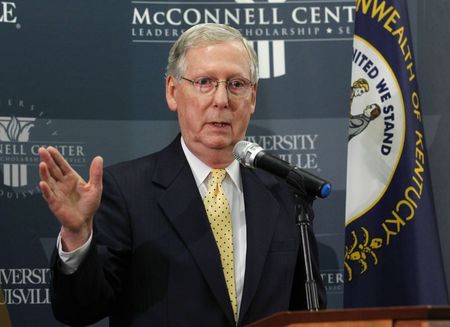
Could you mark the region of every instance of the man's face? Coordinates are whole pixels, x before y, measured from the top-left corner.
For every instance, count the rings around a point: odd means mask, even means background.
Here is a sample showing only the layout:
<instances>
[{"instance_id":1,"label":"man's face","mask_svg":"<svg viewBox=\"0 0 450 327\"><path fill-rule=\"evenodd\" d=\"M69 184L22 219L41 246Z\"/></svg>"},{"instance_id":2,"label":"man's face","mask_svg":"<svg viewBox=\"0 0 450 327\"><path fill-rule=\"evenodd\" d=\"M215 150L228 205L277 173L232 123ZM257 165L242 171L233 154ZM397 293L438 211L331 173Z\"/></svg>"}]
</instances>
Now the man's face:
<instances>
[{"instance_id":1,"label":"man's face","mask_svg":"<svg viewBox=\"0 0 450 327\"><path fill-rule=\"evenodd\" d=\"M243 96L236 96L227 91L225 83L219 83L218 87L210 94L202 94L189 82L182 79L178 81L170 75L166 80L166 98L171 111L177 112L181 132L186 143L190 150L198 156L208 155L213 150L227 150L231 152L235 144L244 137L251 116L255 110L256 98L256 86L252 86L250 92ZM209 77L222 81L240 77L250 80L250 73L249 58L241 42L228 42L208 45L189 49L186 55L186 69L182 77L193 80L199 77Z\"/></svg>"}]
</instances>

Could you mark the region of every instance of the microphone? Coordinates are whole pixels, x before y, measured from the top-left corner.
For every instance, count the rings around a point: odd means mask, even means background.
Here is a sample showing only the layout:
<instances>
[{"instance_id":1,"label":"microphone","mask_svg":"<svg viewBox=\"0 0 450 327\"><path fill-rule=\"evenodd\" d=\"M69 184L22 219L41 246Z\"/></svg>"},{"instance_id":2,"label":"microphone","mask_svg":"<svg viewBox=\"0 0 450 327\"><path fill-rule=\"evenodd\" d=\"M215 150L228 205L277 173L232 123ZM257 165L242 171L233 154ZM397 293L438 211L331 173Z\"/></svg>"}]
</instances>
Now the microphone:
<instances>
[{"instance_id":1,"label":"microphone","mask_svg":"<svg viewBox=\"0 0 450 327\"><path fill-rule=\"evenodd\" d=\"M264 149L257 144L246 141L240 141L234 146L233 153L236 159L244 166L252 168L259 168L282 178L286 180L289 184L311 196L323 198L327 197L331 191L331 184L325 180L297 167L292 165L286 161L280 159L264 151Z\"/></svg>"}]
</instances>

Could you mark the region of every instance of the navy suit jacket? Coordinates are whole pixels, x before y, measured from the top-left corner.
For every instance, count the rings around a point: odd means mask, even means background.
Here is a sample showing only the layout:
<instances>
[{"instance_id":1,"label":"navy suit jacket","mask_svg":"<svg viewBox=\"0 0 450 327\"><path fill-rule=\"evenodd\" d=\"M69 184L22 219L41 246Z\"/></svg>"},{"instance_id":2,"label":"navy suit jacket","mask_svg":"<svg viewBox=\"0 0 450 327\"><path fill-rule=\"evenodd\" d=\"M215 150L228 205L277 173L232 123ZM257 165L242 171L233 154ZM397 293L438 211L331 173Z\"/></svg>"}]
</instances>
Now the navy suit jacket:
<instances>
[{"instance_id":1,"label":"navy suit jacket","mask_svg":"<svg viewBox=\"0 0 450 327\"><path fill-rule=\"evenodd\" d=\"M58 268L59 260L55 251L53 263L52 304L55 318L72 326L80 326L92 323L109 315L111 326L235 326L233 315L220 262L219 252L210 227L203 203L190 168L182 150L179 135L168 147L157 153L138 159L115 165L104 170L104 188L101 204L94 221L93 242L86 257L76 272L70 275L63 275ZM279 311L305 308L303 259L298 259L302 257L299 233L295 223L295 204L293 194L284 182L264 172L241 168L243 186L247 229L247 250L244 286L238 325L244 325ZM325 293L319 273L316 241L310 230L313 254L312 261L322 306L324 305Z\"/></svg>"}]
</instances>

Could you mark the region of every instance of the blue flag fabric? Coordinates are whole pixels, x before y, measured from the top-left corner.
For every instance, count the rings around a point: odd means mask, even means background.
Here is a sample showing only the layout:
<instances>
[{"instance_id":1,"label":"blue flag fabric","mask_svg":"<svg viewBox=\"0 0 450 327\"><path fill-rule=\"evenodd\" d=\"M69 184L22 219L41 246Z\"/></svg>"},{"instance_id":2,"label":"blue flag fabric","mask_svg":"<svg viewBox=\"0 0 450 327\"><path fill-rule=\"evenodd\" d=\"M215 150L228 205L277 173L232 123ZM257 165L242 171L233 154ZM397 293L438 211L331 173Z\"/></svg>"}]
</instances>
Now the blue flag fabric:
<instances>
[{"instance_id":1,"label":"blue flag fabric","mask_svg":"<svg viewBox=\"0 0 450 327\"><path fill-rule=\"evenodd\" d=\"M355 28L353 52L348 145L346 216L344 307L363 307L409 305L435 305L448 303L447 291L434 208L429 168L424 136L422 107L420 101L408 20L406 0L357 0L355 10Z\"/></svg>"}]
</instances>

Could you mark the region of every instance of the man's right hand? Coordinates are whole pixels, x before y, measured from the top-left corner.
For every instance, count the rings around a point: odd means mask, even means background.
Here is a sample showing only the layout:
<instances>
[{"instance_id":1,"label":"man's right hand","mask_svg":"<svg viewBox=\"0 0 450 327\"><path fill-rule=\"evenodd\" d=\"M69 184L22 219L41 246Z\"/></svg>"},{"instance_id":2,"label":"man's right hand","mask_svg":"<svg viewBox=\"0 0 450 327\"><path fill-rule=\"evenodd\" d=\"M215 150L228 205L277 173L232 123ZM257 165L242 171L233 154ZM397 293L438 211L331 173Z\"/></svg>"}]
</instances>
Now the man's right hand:
<instances>
[{"instance_id":1,"label":"man's right hand","mask_svg":"<svg viewBox=\"0 0 450 327\"><path fill-rule=\"evenodd\" d=\"M91 163L89 175L89 181L85 182L83 178L73 169L56 148L52 147L45 148L41 147L39 150L40 161L39 168L39 172L41 180L39 184L42 194L52 212L57 218L61 224L61 237L63 250L67 252L75 250L86 242L89 238L92 231L93 219L95 213L99 206L102 192L103 160L101 157L95 157Z\"/></svg>"}]
</instances>

